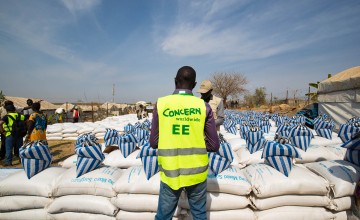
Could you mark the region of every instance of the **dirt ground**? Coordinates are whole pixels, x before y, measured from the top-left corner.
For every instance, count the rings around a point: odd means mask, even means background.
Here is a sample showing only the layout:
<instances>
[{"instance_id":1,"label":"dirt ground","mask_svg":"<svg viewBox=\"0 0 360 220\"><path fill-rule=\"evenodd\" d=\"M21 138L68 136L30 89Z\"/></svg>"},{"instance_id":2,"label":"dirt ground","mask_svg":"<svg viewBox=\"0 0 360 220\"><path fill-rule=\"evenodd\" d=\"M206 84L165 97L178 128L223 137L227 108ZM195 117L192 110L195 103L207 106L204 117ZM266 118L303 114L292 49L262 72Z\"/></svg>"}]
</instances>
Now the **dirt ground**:
<instances>
[{"instance_id":1,"label":"dirt ground","mask_svg":"<svg viewBox=\"0 0 360 220\"><path fill-rule=\"evenodd\" d=\"M58 163L66 159L72 155L75 154L75 147L74 145L75 141L57 140L59 141L51 140L48 143L51 153L53 157L52 166L58 166ZM14 158L12 163L14 165L5 168L20 168L22 167L21 162L18 158ZM0 167L0 168L4 168L1 162Z\"/></svg>"}]
</instances>

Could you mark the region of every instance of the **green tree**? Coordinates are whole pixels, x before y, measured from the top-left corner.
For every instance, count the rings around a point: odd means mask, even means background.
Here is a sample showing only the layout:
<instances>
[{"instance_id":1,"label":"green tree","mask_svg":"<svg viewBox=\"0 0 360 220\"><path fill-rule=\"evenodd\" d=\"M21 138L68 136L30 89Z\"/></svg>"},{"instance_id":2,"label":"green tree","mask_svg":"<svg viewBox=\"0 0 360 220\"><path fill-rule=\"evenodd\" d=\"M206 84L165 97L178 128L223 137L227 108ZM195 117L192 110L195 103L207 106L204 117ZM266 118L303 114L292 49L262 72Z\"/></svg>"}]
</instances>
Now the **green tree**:
<instances>
[{"instance_id":1,"label":"green tree","mask_svg":"<svg viewBox=\"0 0 360 220\"><path fill-rule=\"evenodd\" d=\"M261 105L267 104L266 103L266 88L264 87L258 87L260 88L256 88L254 95L253 94L254 103L257 107Z\"/></svg>"}]
</instances>

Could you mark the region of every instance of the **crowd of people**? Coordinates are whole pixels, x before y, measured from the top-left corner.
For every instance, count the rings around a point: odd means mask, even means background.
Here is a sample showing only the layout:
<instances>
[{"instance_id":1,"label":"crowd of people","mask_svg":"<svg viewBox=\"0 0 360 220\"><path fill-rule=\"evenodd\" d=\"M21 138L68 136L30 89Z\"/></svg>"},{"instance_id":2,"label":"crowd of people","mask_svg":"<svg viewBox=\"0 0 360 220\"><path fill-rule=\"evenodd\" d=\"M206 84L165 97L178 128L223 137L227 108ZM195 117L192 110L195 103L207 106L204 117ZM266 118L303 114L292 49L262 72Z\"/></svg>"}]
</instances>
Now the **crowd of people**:
<instances>
[{"instance_id":1,"label":"crowd of people","mask_svg":"<svg viewBox=\"0 0 360 220\"><path fill-rule=\"evenodd\" d=\"M30 98L27 101L27 106L21 109L16 109L14 104L12 101L6 100L4 103L4 109L6 110L6 114L0 120L1 146L1 152L0 154L3 166L12 166L12 162L14 158L19 158L19 148L28 142L37 141L41 141L47 143L46 135L47 121L47 115L41 111L41 100L37 102L33 102Z\"/></svg>"}]
</instances>

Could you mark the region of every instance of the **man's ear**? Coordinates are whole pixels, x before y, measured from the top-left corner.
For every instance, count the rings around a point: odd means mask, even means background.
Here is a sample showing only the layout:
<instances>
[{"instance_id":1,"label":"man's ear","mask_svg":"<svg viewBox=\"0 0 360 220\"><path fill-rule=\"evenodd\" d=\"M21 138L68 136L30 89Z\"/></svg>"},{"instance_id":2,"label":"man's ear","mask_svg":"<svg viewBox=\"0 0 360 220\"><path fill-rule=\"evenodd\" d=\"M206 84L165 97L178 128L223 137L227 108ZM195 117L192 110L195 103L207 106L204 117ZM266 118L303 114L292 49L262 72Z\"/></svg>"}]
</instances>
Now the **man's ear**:
<instances>
[{"instance_id":1,"label":"man's ear","mask_svg":"<svg viewBox=\"0 0 360 220\"><path fill-rule=\"evenodd\" d=\"M196 87L197 83L195 80L192 90L193 89Z\"/></svg>"}]
</instances>

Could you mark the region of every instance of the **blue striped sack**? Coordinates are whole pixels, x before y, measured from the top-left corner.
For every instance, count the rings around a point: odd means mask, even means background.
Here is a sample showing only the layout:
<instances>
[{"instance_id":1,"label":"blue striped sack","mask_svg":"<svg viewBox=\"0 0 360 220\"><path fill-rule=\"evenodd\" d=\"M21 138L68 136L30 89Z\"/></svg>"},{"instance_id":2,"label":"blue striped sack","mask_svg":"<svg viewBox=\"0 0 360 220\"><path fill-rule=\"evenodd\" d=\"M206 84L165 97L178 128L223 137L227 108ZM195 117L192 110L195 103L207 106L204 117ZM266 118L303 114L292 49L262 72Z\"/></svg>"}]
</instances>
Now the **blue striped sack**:
<instances>
[{"instance_id":1,"label":"blue striped sack","mask_svg":"<svg viewBox=\"0 0 360 220\"><path fill-rule=\"evenodd\" d=\"M137 128L141 128L142 127L142 123L140 123L139 121L135 123L134 126L135 130Z\"/></svg>"},{"instance_id":2,"label":"blue striped sack","mask_svg":"<svg viewBox=\"0 0 360 220\"><path fill-rule=\"evenodd\" d=\"M117 130L113 129L106 128L106 131L104 137L105 146L111 146L113 145L118 146L118 142L120 134Z\"/></svg>"},{"instance_id":3,"label":"blue striped sack","mask_svg":"<svg viewBox=\"0 0 360 220\"><path fill-rule=\"evenodd\" d=\"M359 132L354 135L353 135L351 139L341 145L341 147L353 150L360 150L360 132Z\"/></svg>"},{"instance_id":4,"label":"blue striped sack","mask_svg":"<svg viewBox=\"0 0 360 220\"><path fill-rule=\"evenodd\" d=\"M151 122L147 119L145 119L142 124L142 128L145 129L146 129L150 130L151 128Z\"/></svg>"},{"instance_id":5,"label":"blue striped sack","mask_svg":"<svg viewBox=\"0 0 360 220\"><path fill-rule=\"evenodd\" d=\"M262 156L262 158L265 158L265 161L271 165L274 168L285 175L286 176L288 176L291 170L293 165L292 158L300 158L300 156L295 147L290 144L281 144L277 142L273 141L268 141L265 145Z\"/></svg>"},{"instance_id":6,"label":"blue striped sack","mask_svg":"<svg viewBox=\"0 0 360 220\"><path fill-rule=\"evenodd\" d=\"M214 174L217 175L226 169L231 165L231 162L227 159L214 152L208 152L209 163L209 167Z\"/></svg>"},{"instance_id":7,"label":"blue striped sack","mask_svg":"<svg viewBox=\"0 0 360 220\"><path fill-rule=\"evenodd\" d=\"M246 140L247 148L251 154L261 149L264 145L266 141L263 137L264 132L261 130L257 131L247 131L246 134Z\"/></svg>"},{"instance_id":8,"label":"blue striped sack","mask_svg":"<svg viewBox=\"0 0 360 220\"><path fill-rule=\"evenodd\" d=\"M49 167L50 167L52 160L52 156L49 149L48 145L40 141L34 141L26 144L19 149L19 156L21 160L22 166L28 178L29 179L35 175Z\"/></svg>"},{"instance_id":9,"label":"blue striped sack","mask_svg":"<svg viewBox=\"0 0 360 220\"><path fill-rule=\"evenodd\" d=\"M265 133L269 133L271 125L270 124L268 125L261 125L261 130Z\"/></svg>"},{"instance_id":10,"label":"blue striped sack","mask_svg":"<svg viewBox=\"0 0 360 220\"><path fill-rule=\"evenodd\" d=\"M135 134L124 134L126 135L121 135L119 138L119 148L125 159L128 155L129 155L134 151L135 151L137 144L137 140L134 135Z\"/></svg>"},{"instance_id":11,"label":"blue striped sack","mask_svg":"<svg viewBox=\"0 0 360 220\"><path fill-rule=\"evenodd\" d=\"M328 129L326 128L322 129L323 128L319 129L315 130L318 135L318 136L323 137L327 139L330 139L331 141L332 137L332 129Z\"/></svg>"},{"instance_id":12,"label":"blue striped sack","mask_svg":"<svg viewBox=\"0 0 360 220\"><path fill-rule=\"evenodd\" d=\"M236 135L237 131L236 124L234 121L228 120L227 120L225 124L224 122L224 127L226 131L235 135Z\"/></svg>"},{"instance_id":13,"label":"blue striped sack","mask_svg":"<svg viewBox=\"0 0 360 220\"><path fill-rule=\"evenodd\" d=\"M135 128L134 125L133 125L129 123L128 124L124 126L124 132L127 133L132 133L133 132Z\"/></svg>"},{"instance_id":14,"label":"blue striped sack","mask_svg":"<svg viewBox=\"0 0 360 220\"><path fill-rule=\"evenodd\" d=\"M286 156L294 158L300 158L300 156L298 152L294 146L290 144L281 144L275 141L267 141L264 147L262 158L265 158L271 156Z\"/></svg>"},{"instance_id":15,"label":"blue striped sack","mask_svg":"<svg viewBox=\"0 0 360 220\"><path fill-rule=\"evenodd\" d=\"M147 180L148 180L154 175L159 172L159 167L157 157L157 149L152 149L149 143L146 143L141 149L138 155L137 154L137 158L141 158L142 163L144 171L146 175Z\"/></svg>"},{"instance_id":16,"label":"blue striped sack","mask_svg":"<svg viewBox=\"0 0 360 220\"><path fill-rule=\"evenodd\" d=\"M137 142L140 142L149 136L149 131L147 130L145 130L141 128L135 128L134 133L135 136L137 140Z\"/></svg>"},{"instance_id":17,"label":"blue striped sack","mask_svg":"<svg viewBox=\"0 0 360 220\"><path fill-rule=\"evenodd\" d=\"M96 134L94 134L90 132L91 133L86 133L78 136L75 142L75 146L77 145L81 145L82 143L89 142L96 142L98 140L95 135Z\"/></svg>"},{"instance_id":18,"label":"blue striped sack","mask_svg":"<svg viewBox=\"0 0 360 220\"><path fill-rule=\"evenodd\" d=\"M83 142L82 144L76 145L75 152L78 156L76 166L76 170L77 176L75 177L78 177L91 171L97 169L105 158L105 157L101 150L101 146L99 143L91 141L86 141L88 142Z\"/></svg>"},{"instance_id":19,"label":"blue striped sack","mask_svg":"<svg viewBox=\"0 0 360 220\"><path fill-rule=\"evenodd\" d=\"M306 127L302 125L298 125L290 130L288 137L289 137L290 141L294 146L306 151L310 144L311 140L313 137L314 136L311 130Z\"/></svg>"},{"instance_id":20,"label":"blue striped sack","mask_svg":"<svg viewBox=\"0 0 360 220\"><path fill-rule=\"evenodd\" d=\"M240 128L240 136L242 139L246 139L246 132L249 131L249 126L247 125L241 125Z\"/></svg>"},{"instance_id":21,"label":"blue striped sack","mask_svg":"<svg viewBox=\"0 0 360 220\"><path fill-rule=\"evenodd\" d=\"M292 169L293 165L292 159L291 157L283 156L271 156L265 158L265 162L269 164L275 169L282 173L287 177L288 177Z\"/></svg>"},{"instance_id":22,"label":"blue striped sack","mask_svg":"<svg viewBox=\"0 0 360 220\"><path fill-rule=\"evenodd\" d=\"M340 127L340 131L339 129L338 136L343 142L344 143L351 139L351 137L360 131L360 127L357 127L351 124L341 124Z\"/></svg>"},{"instance_id":23,"label":"blue striped sack","mask_svg":"<svg viewBox=\"0 0 360 220\"><path fill-rule=\"evenodd\" d=\"M218 151L216 152L215 153L225 158L231 162L233 162L233 158L234 158L231 148L230 144L228 142L224 141L220 143L220 147Z\"/></svg>"},{"instance_id":24,"label":"blue striped sack","mask_svg":"<svg viewBox=\"0 0 360 220\"><path fill-rule=\"evenodd\" d=\"M284 137L288 137L289 133L292 128L293 127L289 124L287 123L285 124L280 124L277 129L275 133L276 133Z\"/></svg>"}]
</instances>

